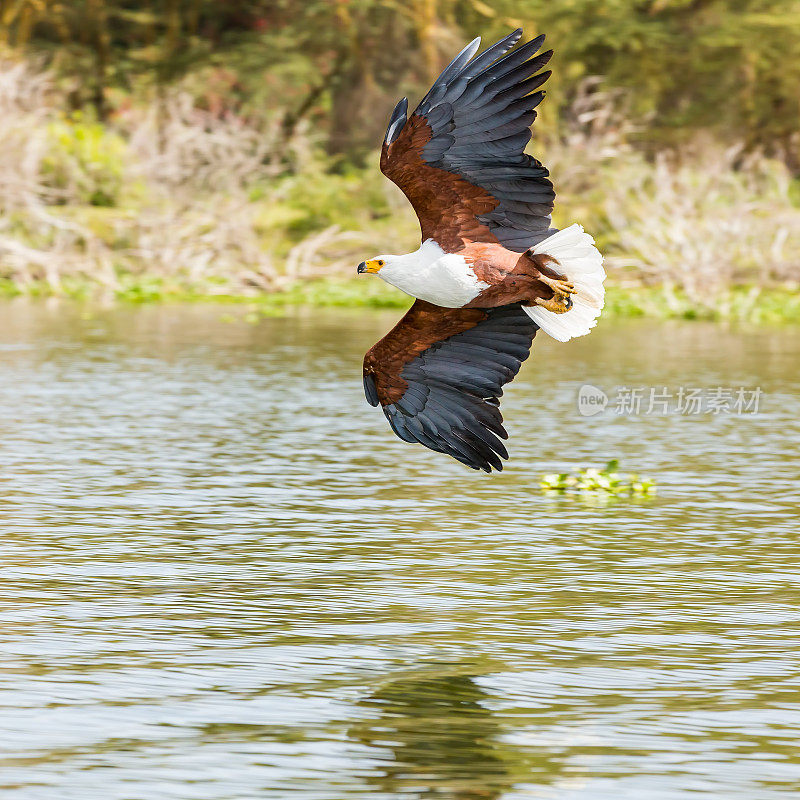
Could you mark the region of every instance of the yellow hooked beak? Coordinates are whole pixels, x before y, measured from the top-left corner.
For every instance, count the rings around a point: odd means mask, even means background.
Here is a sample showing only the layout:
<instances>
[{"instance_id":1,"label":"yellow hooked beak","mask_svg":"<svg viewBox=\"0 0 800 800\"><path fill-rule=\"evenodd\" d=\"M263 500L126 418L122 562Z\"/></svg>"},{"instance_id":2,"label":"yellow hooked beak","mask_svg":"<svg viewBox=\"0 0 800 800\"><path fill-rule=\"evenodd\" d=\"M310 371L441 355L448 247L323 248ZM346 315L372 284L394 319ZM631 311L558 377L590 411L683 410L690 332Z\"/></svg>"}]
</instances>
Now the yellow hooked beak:
<instances>
[{"instance_id":1,"label":"yellow hooked beak","mask_svg":"<svg viewBox=\"0 0 800 800\"><path fill-rule=\"evenodd\" d=\"M384 265L384 261L381 259L371 259L373 260L368 260L359 264L356 272L360 274L364 273L377 274Z\"/></svg>"}]
</instances>

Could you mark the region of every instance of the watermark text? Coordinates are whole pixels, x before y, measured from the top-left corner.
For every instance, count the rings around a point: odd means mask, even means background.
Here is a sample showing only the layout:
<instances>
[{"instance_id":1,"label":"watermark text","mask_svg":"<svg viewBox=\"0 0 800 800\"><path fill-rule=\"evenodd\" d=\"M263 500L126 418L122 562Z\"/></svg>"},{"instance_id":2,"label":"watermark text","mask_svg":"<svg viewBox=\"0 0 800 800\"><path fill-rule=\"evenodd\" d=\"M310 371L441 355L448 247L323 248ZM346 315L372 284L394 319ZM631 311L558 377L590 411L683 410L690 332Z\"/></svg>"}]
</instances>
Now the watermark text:
<instances>
[{"instance_id":1,"label":"watermark text","mask_svg":"<svg viewBox=\"0 0 800 800\"><path fill-rule=\"evenodd\" d=\"M657 415L708 415L715 416L726 414L742 416L757 414L763 393L760 387L693 387L681 386L673 388L665 387L640 387L619 386L608 392L586 383L580 388L577 399L578 411L583 416L594 416L608 410L620 416Z\"/></svg>"}]
</instances>

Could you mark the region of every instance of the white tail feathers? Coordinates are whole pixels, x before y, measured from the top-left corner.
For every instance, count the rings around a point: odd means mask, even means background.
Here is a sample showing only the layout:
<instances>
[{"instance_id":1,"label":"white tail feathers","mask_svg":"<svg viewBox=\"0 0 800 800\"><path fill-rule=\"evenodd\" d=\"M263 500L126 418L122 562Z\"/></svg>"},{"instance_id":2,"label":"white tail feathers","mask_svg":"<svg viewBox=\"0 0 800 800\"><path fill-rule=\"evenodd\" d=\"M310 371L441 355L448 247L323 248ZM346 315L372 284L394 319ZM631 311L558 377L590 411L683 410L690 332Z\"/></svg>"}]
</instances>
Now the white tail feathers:
<instances>
[{"instance_id":1,"label":"white tail feathers","mask_svg":"<svg viewBox=\"0 0 800 800\"><path fill-rule=\"evenodd\" d=\"M574 306L565 313L557 314L538 306L524 307L525 311L539 326L546 333L559 341L567 341L572 338L585 335L595 326L604 304L604 289L603 284L606 274L602 266L603 258L595 246L593 238L578 224L574 224L545 239L533 248L533 253L550 255L559 262L552 266L574 284L576 292L570 296Z\"/></svg>"}]
</instances>

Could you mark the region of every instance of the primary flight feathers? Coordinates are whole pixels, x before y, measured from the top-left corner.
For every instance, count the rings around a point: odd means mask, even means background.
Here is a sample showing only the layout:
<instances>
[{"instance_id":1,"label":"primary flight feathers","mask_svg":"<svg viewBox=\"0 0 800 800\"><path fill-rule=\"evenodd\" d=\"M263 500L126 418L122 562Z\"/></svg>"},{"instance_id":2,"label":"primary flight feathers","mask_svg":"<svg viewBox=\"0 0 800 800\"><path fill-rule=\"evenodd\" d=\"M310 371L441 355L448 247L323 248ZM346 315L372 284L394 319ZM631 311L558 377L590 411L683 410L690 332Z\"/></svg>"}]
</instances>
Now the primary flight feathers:
<instances>
[{"instance_id":1,"label":"primary flight feathers","mask_svg":"<svg viewBox=\"0 0 800 800\"><path fill-rule=\"evenodd\" d=\"M407 98L400 100L391 116L381 153L381 170L405 193L419 218L423 245L414 253L373 258L359 265L359 272L374 273L418 299L394 329L367 353L364 363L364 386L369 403L381 406L393 430L400 438L447 454L475 469L500 470L507 453L501 440L507 438L498 406L503 385L515 377L539 327L561 341L589 332L603 307L603 262L591 239L578 225L557 233L550 220L555 195L548 171L534 158L524 152L549 71L542 71L553 51L539 53L544 35L518 46L522 31L518 29L477 56L479 38L472 42L446 67L409 118Z\"/></svg>"},{"instance_id":2,"label":"primary flight feathers","mask_svg":"<svg viewBox=\"0 0 800 800\"><path fill-rule=\"evenodd\" d=\"M545 38L541 35L501 58L523 35L520 28L471 60L481 41L475 38L445 69L408 120L406 98L400 101L392 115L381 155L381 171L404 191L420 220L423 240L433 238L441 245L481 225L486 226L498 242L520 253L555 232L550 229L550 216L555 195L548 171L533 157L522 152L531 138L530 126L536 118L536 108L544 97L544 91L534 91L552 74L548 71L535 74L552 58L552 49L535 57Z\"/></svg>"}]
</instances>

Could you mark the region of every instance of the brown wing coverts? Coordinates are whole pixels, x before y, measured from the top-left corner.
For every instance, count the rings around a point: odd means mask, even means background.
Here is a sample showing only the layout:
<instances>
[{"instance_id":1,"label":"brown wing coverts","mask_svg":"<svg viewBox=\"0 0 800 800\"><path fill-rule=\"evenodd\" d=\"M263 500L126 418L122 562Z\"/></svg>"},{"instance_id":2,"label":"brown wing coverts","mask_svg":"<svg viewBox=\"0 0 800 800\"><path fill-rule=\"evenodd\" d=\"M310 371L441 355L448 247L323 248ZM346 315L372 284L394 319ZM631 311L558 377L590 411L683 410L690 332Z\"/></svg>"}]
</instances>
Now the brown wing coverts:
<instances>
[{"instance_id":1,"label":"brown wing coverts","mask_svg":"<svg viewBox=\"0 0 800 800\"><path fill-rule=\"evenodd\" d=\"M523 31L517 30L473 59L478 46L477 40L469 45L444 70L408 120L406 98L399 102L390 120L381 157L381 170L403 190L420 218L424 239L438 231L443 239L455 232L472 237L477 224L508 249L521 252L551 235L550 218L555 195L547 171L539 161L523 152L532 135L529 129L536 117L536 108L545 95L539 89L551 72L537 72L550 60L552 50L535 56L545 39L542 35L508 52L518 41ZM434 170L450 175L449 188L431 174ZM465 211L474 217L472 228L465 220ZM441 201L449 194L443 209Z\"/></svg>"},{"instance_id":2,"label":"brown wing coverts","mask_svg":"<svg viewBox=\"0 0 800 800\"><path fill-rule=\"evenodd\" d=\"M503 470L502 460L509 456L501 440L507 437L499 407L504 385L515 377L523 361L528 357L537 326L518 305L482 310L443 309L418 300L394 330L369 351L365 359L364 383L367 400L373 405L382 404L384 413L397 436L408 442L421 444L435 451L450 455L473 469ZM445 338L438 338L440 326L461 330Z\"/></svg>"}]
</instances>

